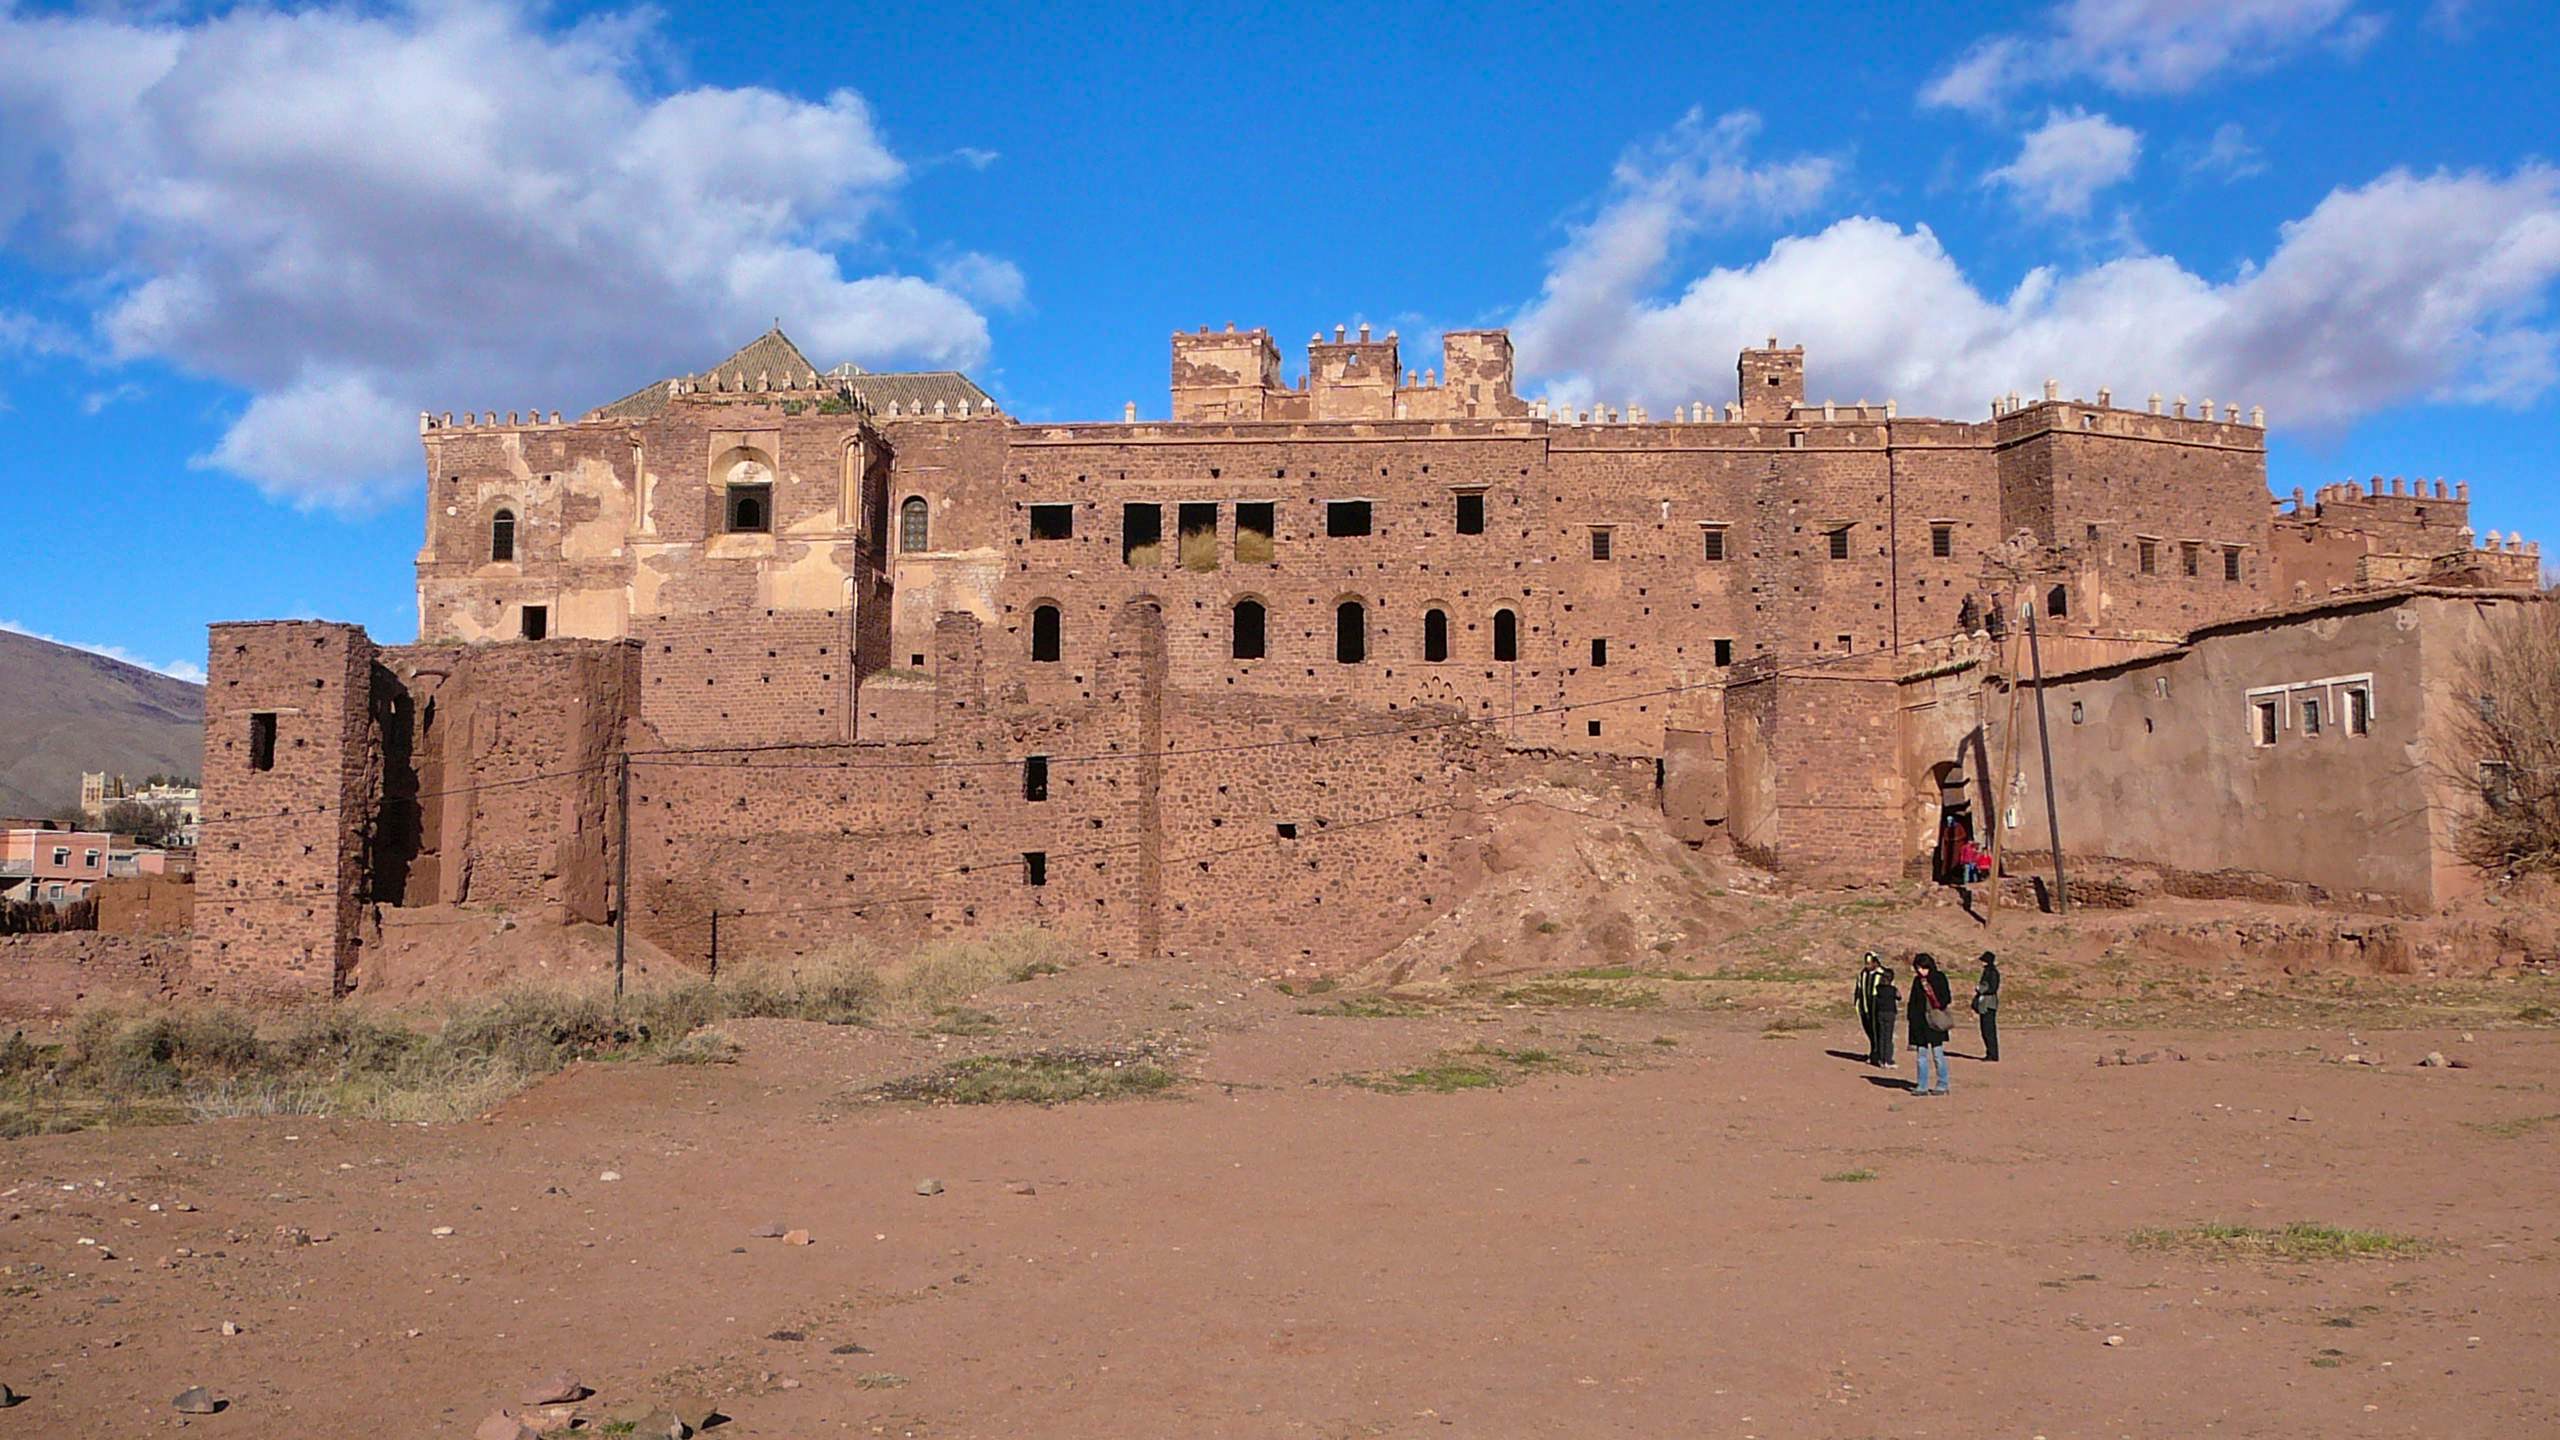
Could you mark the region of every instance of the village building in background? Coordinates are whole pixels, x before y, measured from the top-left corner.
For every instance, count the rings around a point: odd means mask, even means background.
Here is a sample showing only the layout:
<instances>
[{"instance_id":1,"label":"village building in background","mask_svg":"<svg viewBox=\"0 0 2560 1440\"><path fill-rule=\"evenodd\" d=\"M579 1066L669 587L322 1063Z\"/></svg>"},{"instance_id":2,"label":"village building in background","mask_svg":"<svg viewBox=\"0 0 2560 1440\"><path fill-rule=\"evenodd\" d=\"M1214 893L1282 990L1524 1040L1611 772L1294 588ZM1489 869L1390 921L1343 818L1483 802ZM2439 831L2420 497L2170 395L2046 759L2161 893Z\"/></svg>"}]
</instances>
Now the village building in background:
<instances>
[{"instance_id":1,"label":"village building in background","mask_svg":"<svg viewBox=\"0 0 2560 1440\"><path fill-rule=\"evenodd\" d=\"M777 329L706 372L662 381L580 418L534 412L422 415L427 481L417 644L379 647L358 626L294 620L212 627L195 965L238 993L324 998L358 984L383 907L475 903L566 921L610 919L686 962L1038 922L1111 957L1258 955L1324 969L1376 956L1448 908L1475 878L1487 804L1560 756L1649 789L1678 833L1807 880L1961 879L1980 857L2047 844L2036 701L2047 711L2062 851L2158 865L2200 886L2295 882L2403 908L2439 906L2470 886L2449 837L2480 791L2450 727L2463 648L2496 610L2535 602L2536 548L2471 530L2467 486L2392 479L2271 497L2262 413L2224 398L1998 395L1977 420L1907 417L1893 399L1809 399L1807 354L1776 341L1740 353L1736 393L1673 406L1558 409L1519 397L1503 331L1450 331L1435 365L1409 371L1394 332L1315 335L1294 381L1265 330L1175 333L1170 418L1024 423L963 377L818 369Z\"/></svg>"},{"instance_id":2,"label":"village building in background","mask_svg":"<svg viewBox=\"0 0 2560 1440\"><path fill-rule=\"evenodd\" d=\"M197 844L201 810L201 792L197 786L154 775L134 783L121 774L82 772L79 806L84 820L93 825L110 825L110 812L121 806L141 807L152 812L169 845L191 848Z\"/></svg>"}]
</instances>

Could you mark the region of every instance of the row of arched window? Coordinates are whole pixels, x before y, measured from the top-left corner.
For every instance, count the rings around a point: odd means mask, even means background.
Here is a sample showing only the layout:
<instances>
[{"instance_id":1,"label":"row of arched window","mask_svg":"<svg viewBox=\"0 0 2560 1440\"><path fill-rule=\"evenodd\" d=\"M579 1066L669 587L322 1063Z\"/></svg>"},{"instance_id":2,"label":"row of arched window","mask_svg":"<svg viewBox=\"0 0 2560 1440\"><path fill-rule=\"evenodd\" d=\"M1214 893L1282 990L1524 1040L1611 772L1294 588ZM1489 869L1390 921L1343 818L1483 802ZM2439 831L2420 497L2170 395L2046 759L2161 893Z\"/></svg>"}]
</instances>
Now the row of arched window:
<instances>
[{"instance_id":1,"label":"row of arched window","mask_svg":"<svg viewBox=\"0 0 2560 1440\"><path fill-rule=\"evenodd\" d=\"M1268 658L1269 613L1263 601L1248 598L1235 601L1230 614L1230 657L1238 661ZM1365 663L1369 648L1367 605L1358 599L1337 601L1334 616L1334 657L1338 664ZM1031 610L1030 657L1034 662L1057 662L1062 656L1062 614L1059 606L1043 602ZM1450 617L1446 609L1428 607L1423 614L1421 657L1427 663L1446 662L1452 654ZM1490 617L1491 640L1489 658L1500 664L1518 660L1518 615L1511 608L1497 608Z\"/></svg>"}]
</instances>

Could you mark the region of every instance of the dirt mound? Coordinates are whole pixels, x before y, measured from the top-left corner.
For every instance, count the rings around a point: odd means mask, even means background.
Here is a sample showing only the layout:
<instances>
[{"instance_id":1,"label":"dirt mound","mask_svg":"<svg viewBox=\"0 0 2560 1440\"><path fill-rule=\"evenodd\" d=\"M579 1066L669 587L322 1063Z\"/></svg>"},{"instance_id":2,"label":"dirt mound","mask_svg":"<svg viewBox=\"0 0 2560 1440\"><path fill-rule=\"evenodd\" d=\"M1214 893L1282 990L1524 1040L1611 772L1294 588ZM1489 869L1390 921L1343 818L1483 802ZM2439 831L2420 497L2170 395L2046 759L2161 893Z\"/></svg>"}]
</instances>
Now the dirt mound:
<instances>
[{"instance_id":1,"label":"dirt mound","mask_svg":"<svg viewBox=\"0 0 2560 1440\"><path fill-rule=\"evenodd\" d=\"M189 961L189 939L186 935L119 936L89 930L0 938L0 1017L53 1021L87 1004L158 1002L198 992Z\"/></svg>"},{"instance_id":2,"label":"dirt mound","mask_svg":"<svg viewBox=\"0 0 2560 1440\"><path fill-rule=\"evenodd\" d=\"M445 1001L525 982L582 981L611 976L614 965L614 931L608 926L581 923L553 924L486 907L429 906L408 908L384 907L380 912L380 938L363 953L353 999L365 1005L394 1006ZM635 935L629 940L626 979L635 985L653 973L668 974L687 968Z\"/></svg>"}]
</instances>

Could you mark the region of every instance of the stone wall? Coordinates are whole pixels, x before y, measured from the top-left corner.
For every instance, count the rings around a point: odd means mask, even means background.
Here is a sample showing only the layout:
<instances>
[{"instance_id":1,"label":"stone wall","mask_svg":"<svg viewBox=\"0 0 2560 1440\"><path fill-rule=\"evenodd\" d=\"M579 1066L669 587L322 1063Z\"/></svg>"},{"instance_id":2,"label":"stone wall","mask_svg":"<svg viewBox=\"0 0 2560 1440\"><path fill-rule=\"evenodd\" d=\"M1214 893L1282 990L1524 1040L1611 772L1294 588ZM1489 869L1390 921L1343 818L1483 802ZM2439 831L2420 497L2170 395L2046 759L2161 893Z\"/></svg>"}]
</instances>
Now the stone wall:
<instances>
[{"instance_id":1,"label":"stone wall","mask_svg":"<svg viewBox=\"0 0 2560 1440\"><path fill-rule=\"evenodd\" d=\"M197 973L232 993L252 998L326 999L342 991L353 977L367 932L364 906L370 882L372 832L383 773L380 734L373 711L374 646L358 626L319 622L281 621L215 625L210 632L201 841L198 856L194 954ZM272 747L260 732L272 723Z\"/></svg>"}]
</instances>

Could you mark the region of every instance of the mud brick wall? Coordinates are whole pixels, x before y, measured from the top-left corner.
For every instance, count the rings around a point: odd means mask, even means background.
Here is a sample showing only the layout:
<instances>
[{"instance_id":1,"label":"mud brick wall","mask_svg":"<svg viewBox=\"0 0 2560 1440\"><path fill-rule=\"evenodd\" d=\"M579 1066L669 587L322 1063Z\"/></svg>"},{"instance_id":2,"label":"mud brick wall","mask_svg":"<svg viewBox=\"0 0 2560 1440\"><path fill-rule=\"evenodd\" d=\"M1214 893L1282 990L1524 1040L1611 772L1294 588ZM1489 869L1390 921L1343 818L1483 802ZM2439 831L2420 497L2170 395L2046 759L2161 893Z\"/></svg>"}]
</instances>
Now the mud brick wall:
<instances>
[{"instance_id":1,"label":"mud brick wall","mask_svg":"<svg viewBox=\"0 0 2560 1440\"><path fill-rule=\"evenodd\" d=\"M853 625L843 610L716 609L697 614L642 617L634 622L634 636L641 644L639 714L658 744L671 747L841 742L854 735Z\"/></svg>"},{"instance_id":2,"label":"mud brick wall","mask_svg":"<svg viewBox=\"0 0 2560 1440\"><path fill-rule=\"evenodd\" d=\"M1727 696L1733 745L1729 785L1737 846L1754 861L1787 874L1833 880L1888 880L1902 873L1909 851L1904 831L1904 786L1896 683L1890 675L1813 670L1784 670L1771 665L1747 676Z\"/></svg>"},{"instance_id":3,"label":"mud brick wall","mask_svg":"<svg viewBox=\"0 0 2560 1440\"><path fill-rule=\"evenodd\" d=\"M506 646L414 646L384 650L376 679L385 757L385 790L370 897L391 904L491 904L598 924L610 918L610 828L615 766L638 690L640 650L632 641L558 640Z\"/></svg>"},{"instance_id":4,"label":"mud brick wall","mask_svg":"<svg viewBox=\"0 0 2560 1440\"><path fill-rule=\"evenodd\" d=\"M365 933L363 901L371 862L371 827L382 774L380 739L372 711L375 648L359 626L292 621L215 625L210 632L202 834L198 857L194 963L199 973L228 994L247 999L326 1000L341 992L354 974ZM272 769L252 766L252 715L276 717Z\"/></svg>"},{"instance_id":5,"label":"mud brick wall","mask_svg":"<svg viewBox=\"0 0 2560 1440\"><path fill-rule=\"evenodd\" d=\"M144 875L111 878L100 882L92 892L97 908L97 930L104 935L129 936L186 932L191 928L195 889L192 876Z\"/></svg>"}]
</instances>

